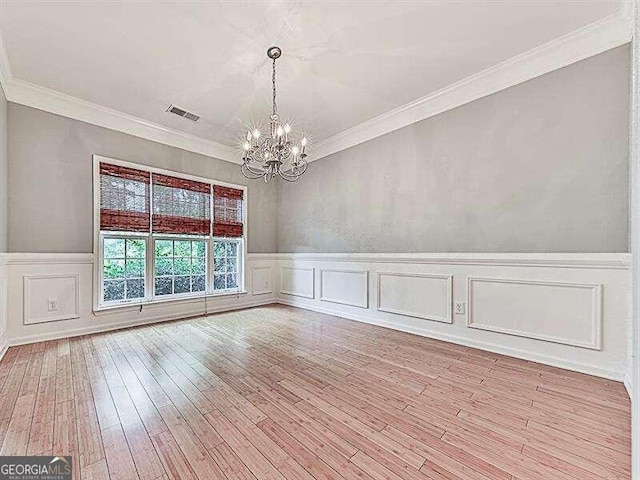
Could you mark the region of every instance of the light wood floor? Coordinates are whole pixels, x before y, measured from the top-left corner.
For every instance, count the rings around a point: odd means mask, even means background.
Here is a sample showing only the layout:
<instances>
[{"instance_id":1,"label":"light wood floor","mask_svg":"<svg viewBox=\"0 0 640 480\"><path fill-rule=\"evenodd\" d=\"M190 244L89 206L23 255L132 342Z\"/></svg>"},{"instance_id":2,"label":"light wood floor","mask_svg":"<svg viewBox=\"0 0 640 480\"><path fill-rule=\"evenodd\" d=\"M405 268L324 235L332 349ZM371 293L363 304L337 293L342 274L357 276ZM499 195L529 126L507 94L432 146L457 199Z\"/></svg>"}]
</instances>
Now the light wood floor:
<instances>
[{"instance_id":1,"label":"light wood floor","mask_svg":"<svg viewBox=\"0 0 640 480\"><path fill-rule=\"evenodd\" d=\"M630 479L630 403L622 384L298 309L274 306L11 348L0 364L0 438L2 455L72 454L76 479L322 479L326 478L475 480L486 479Z\"/></svg>"}]
</instances>

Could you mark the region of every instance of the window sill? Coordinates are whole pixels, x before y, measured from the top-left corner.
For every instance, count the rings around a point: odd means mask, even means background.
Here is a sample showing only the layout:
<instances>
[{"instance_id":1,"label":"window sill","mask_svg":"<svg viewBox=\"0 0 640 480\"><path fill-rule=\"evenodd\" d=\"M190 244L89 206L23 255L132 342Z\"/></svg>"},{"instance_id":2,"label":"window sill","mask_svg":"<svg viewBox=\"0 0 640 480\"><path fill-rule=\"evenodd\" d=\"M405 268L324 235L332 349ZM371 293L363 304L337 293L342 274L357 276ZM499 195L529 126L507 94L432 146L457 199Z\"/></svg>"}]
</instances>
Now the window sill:
<instances>
[{"instance_id":1,"label":"window sill","mask_svg":"<svg viewBox=\"0 0 640 480\"><path fill-rule=\"evenodd\" d=\"M176 304L192 302L195 300L200 300L214 298L221 298L246 295L249 291L244 290L240 291L228 291L217 293L209 293L202 295L191 295L187 296L158 299L118 304L94 306L93 311L94 315L106 314L126 310L138 310L142 307L156 306L166 304Z\"/></svg>"}]
</instances>

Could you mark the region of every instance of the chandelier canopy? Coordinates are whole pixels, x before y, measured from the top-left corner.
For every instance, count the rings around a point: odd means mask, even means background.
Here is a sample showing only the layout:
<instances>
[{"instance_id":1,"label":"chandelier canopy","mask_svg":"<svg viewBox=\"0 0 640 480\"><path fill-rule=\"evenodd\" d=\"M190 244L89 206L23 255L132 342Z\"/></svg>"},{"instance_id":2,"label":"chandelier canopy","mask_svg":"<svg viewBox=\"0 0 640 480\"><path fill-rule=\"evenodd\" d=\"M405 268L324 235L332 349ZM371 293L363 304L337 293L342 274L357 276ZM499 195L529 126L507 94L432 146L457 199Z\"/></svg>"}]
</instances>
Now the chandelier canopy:
<instances>
[{"instance_id":1,"label":"chandelier canopy","mask_svg":"<svg viewBox=\"0 0 640 480\"><path fill-rule=\"evenodd\" d=\"M260 128L248 129L243 146L243 153L241 170L244 176L251 179L262 178L268 184L276 175L287 181L294 182L307 170L306 152L307 142L306 137L294 135L290 123L282 123L279 118L276 101L276 61L282 54L281 48L274 46L267 50L267 56L272 59L273 68L272 73L272 113L270 117L270 130L269 135L264 135Z\"/></svg>"}]
</instances>

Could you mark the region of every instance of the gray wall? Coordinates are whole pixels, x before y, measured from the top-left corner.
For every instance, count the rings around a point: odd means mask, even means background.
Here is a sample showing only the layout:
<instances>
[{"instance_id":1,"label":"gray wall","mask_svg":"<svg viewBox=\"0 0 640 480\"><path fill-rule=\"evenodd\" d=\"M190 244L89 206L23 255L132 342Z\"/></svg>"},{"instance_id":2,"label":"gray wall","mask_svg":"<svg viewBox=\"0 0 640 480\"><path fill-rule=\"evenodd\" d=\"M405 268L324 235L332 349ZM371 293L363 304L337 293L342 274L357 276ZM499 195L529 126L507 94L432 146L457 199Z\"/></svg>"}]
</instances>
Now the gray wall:
<instances>
[{"instance_id":1,"label":"gray wall","mask_svg":"<svg viewBox=\"0 0 640 480\"><path fill-rule=\"evenodd\" d=\"M8 247L10 252L93 252L93 238L92 155L96 154L238 184L248 185L248 252L275 252L277 231L275 207L277 200L277 184L267 185L257 181L248 182L240 173L238 165L174 148L118 132L15 104L9 103L8 111L9 183Z\"/></svg>"},{"instance_id":2,"label":"gray wall","mask_svg":"<svg viewBox=\"0 0 640 480\"><path fill-rule=\"evenodd\" d=\"M282 252L628 252L629 184L628 140L630 47L624 46L468 104L312 163L299 184L280 184L278 203L278 251Z\"/></svg>"},{"instance_id":3,"label":"gray wall","mask_svg":"<svg viewBox=\"0 0 640 480\"><path fill-rule=\"evenodd\" d=\"M7 177L8 155L8 146L7 135L8 129L7 114L8 104L2 86L0 86L0 252L7 252L7 215L8 211L7 202Z\"/></svg>"}]
</instances>

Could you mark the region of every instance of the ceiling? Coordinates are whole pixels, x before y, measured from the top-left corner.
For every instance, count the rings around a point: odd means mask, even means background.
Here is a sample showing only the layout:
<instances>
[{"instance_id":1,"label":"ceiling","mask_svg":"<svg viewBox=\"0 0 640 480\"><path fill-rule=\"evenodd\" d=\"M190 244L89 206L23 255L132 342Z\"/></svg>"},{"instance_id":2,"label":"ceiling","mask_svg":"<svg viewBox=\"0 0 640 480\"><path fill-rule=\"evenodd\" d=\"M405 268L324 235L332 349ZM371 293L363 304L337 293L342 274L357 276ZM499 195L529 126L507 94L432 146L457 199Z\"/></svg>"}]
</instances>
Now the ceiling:
<instances>
[{"instance_id":1,"label":"ceiling","mask_svg":"<svg viewBox=\"0 0 640 480\"><path fill-rule=\"evenodd\" d=\"M39 85L155 123L225 145L236 146L244 125L264 121L270 113L270 63L265 50L274 43L283 49L283 56L278 62L278 105L282 117L295 119L297 127L306 131L316 143L570 32L615 13L620 7L620 1L575 0L567 1L512 0L506 1L374 1L330 2L307 1L215 2L116 2L4 1L0 1L0 28L13 78ZM203 117L196 124L165 112L171 102Z\"/></svg>"}]
</instances>

